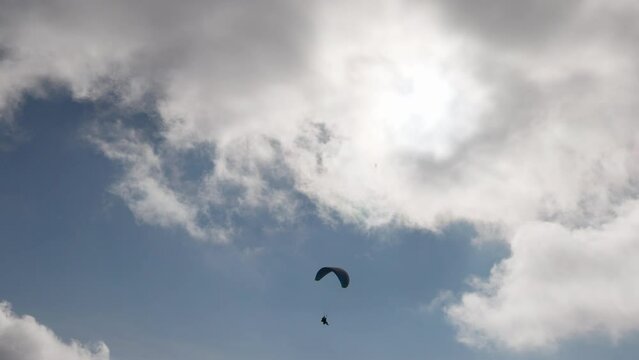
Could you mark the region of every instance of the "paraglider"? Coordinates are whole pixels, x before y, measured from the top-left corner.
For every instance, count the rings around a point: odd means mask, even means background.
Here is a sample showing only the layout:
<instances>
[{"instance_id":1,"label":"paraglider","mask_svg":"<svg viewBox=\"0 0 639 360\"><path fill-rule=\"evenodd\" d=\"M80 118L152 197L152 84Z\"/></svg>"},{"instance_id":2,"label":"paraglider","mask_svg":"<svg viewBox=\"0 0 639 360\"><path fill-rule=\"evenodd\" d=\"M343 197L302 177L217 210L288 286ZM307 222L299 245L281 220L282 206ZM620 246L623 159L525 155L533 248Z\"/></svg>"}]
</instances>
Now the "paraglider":
<instances>
[{"instance_id":1,"label":"paraglider","mask_svg":"<svg viewBox=\"0 0 639 360\"><path fill-rule=\"evenodd\" d=\"M339 281L342 288L346 288L349 286L350 280L349 274L345 270L341 268L335 267L324 267L319 269L315 277L315 281L319 281L323 278L330 273L334 273ZM325 314L321 319L321 323L328 326L329 324Z\"/></svg>"},{"instance_id":2,"label":"paraglider","mask_svg":"<svg viewBox=\"0 0 639 360\"><path fill-rule=\"evenodd\" d=\"M336 267L324 267L319 269L315 277L315 280L318 281L328 274L332 272L336 275L340 283L342 288L347 288L350 282L350 278L348 273L344 269Z\"/></svg>"}]
</instances>

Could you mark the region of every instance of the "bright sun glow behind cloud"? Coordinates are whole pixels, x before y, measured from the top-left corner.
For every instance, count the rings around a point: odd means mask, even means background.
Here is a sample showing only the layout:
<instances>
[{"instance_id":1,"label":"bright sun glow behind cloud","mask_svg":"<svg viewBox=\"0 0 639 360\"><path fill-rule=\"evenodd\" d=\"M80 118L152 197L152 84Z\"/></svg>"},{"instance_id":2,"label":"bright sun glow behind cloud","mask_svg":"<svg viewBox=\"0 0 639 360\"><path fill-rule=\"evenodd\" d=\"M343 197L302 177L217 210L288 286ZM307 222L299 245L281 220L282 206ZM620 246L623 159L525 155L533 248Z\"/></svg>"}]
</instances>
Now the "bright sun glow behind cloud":
<instances>
[{"instance_id":1,"label":"bright sun glow behind cloud","mask_svg":"<svg viewBox=\"0 0 639 360\"><path fill-rule=\"evenodd\" d=\"M444 33L434 17L427 16L428 12L410 13L398 3L379 2L357 17L343 16L354 11L352 5L332 6L330 13L323 17L326 23L322 27L328 30L321 34L317 54L319 71L339 90L341 100L348 99L349 103L345 112L355 112L350 119L367 122L376 134L369 134L372 139L377 138L381 146L398 153L429 157L435 160L444 160L454 153L458 144L472 136L478 129L478 119L487 106L487 91L470 75L461 55L465 51L471 51L470 46L461 39ZM396 18L402 18L401 25L396 22ZM371 22L377 25L371 29Z\"/></svg>"},{"instance_id":2,"label":"bright sun glow behind cloud","mask_svg":"<svg viewBox=\"0 0 639 360\"><path fill-rule=\"evenodd\" d=\"M459 112L461 106L472 107L467 103L471 98L470 94L463 94L453 81L447 78L441 67L436 64L425 64L419 67L407 66L406 79L394 89L388 89L382 92L381 98L372 101L372 113L379 117L385 123L386 133L393 147L397 148L401 152L431 156L437 160L445 159L454 152L457 143L472 135L477 129L476 123L471 114L463 114Z\"/></svg>"}]
</instances>

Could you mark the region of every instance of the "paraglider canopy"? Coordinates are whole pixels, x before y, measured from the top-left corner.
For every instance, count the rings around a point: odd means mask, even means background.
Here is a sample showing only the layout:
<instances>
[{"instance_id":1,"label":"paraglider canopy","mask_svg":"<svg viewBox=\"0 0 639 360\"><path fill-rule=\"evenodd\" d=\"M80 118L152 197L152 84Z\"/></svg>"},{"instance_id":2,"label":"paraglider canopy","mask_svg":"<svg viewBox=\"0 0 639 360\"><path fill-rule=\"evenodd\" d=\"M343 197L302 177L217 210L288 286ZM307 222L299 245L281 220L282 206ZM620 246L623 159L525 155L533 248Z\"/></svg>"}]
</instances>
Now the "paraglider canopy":
<instances>
[{"instance_id":1,"label":"paraglider canopy","mask_svg":"<svg viewBox=\"0 0 639 360\"><path fill-rule=\"evenodd\" d=\"M340 282L342 288L347 288L349 284L350 280L348 273L344 269L336 267L324 267L319 269L315 277L315 280L318 281L322 279L326 275L331 272L335 274Z\"/></svg>"}]
</instances>

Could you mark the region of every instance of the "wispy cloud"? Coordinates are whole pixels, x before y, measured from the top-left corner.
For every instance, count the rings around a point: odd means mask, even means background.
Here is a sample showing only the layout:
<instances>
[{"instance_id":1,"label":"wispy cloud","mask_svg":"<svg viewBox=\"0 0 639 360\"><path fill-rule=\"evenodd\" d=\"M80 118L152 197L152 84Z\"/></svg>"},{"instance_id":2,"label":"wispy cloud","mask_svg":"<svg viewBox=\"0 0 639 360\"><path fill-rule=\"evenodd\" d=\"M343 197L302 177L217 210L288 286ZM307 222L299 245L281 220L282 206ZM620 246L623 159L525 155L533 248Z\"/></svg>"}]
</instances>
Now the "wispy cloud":
<instances>
[{"instance_id":1,"label":"wispy cloud","mask_svg":"<svg viewBox=\"0 0 639 360\"><path fill-rule=\"evenodd\" d=\"M455 300L454 294L449 290L441 290L428 304L424 304L419 307L419 311L427 313L432 313L441 311L442 309L446 307Z\"/></svg>"},{"instance_id":2,"label":"wispy cloud","mask_svg":"<svg viewBox=\"0 0 639 360\"><path fill-rule=\"evenodd\" d=\"M281 155L266 138L256 142L246 139L219 151L196 149L204 151L203 156L211 156L214 166L210 172L206 171L190 180L184 169L191 165L185 155L195 150L168 146L163 143L153 143L146 139L136 129L126 128L120 121L112 124L96 124L87 133L87 139L98 147L105 156L122 165L125 174L112 188L112 192L124 199L135 216L141 221L166 227L182 226L194 239L223 243L230 241L237 231L233 218L253 215L260 211L266 211L274 221L284 224L293 221L297 216L298 200L290 187L289 171L274 159ZM263 158L255 154L261 151ZM261 150L255 146L264 146Z\"/></svg>"}]
</instances>

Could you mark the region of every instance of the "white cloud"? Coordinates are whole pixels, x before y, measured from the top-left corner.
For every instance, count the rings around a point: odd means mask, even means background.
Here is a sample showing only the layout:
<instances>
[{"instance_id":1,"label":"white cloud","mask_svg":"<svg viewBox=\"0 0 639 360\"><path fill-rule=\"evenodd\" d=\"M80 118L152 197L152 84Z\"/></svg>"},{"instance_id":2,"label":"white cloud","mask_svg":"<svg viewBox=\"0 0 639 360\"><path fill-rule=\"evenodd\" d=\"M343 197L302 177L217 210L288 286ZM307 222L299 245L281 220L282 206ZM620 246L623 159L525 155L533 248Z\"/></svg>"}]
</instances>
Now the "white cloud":
<instances>
[{"instance_id":1,"label":"white cloud","mask_svg":"<svg viewBox=\"0 0 639 360\"><path fill-rule=\"evenodd\" d=\"M477 346L496 345L516 350L554 346L563 340L578 336L603 333L615 341L627 332L639 330L639 289L636 285L636 275L639 271L639 241L636 235L639 230L639 202L633 201L624 205L614 220L599 227L576 229L570 229L556 223L538 222L531 223L518 229L511 242L512 256L493 267L489 280L476 280L475 291L464 295L459 303L447 307L446 312L460 329L459 338L462 342Z\"/></svg>"},{"instance_id":2,"label":"white cloud","mask_svg":"<svg viewBox=\"0 0 639 360\"><path fill-rule=\"evenodd\" d=\"M91 347L85 346L76 341L72 341L68 344L63 342L48 328L40 324L32 316L17 316L12 312L8 303L0 301L0 358L4 360L106 360L110 359L108 347L104 343L100 342Z\"/></svg>"},{"instance_id":3,"label":"white cloud","mask_svg":"<svg viewBox=\"0 0 639 360\"><path fill-rule=\"evenodd\" d=\"M44 3L20 2L4 5L0 17L0 42L4 53L0 68L0 108L10 112L25 91L36 91L44 79L67 85L78 99L116 98L118 105L155 112L161 122L161 140L156 142L129 130L125 121L118 131L102 126L90 137L108 157L124 165L125 175L113 188L142 222L184 228L193 238L226 241L233 237L234 219L264 209L285 223L298 215L297 196L301 193L316 202L320 211L369 228L394 223L433 229L453 219L466 219L486 229L503 229L500 235L512 244L513 254L484 283L491 288L468 292L449 313L460 327L460 338L468 344L492 343L518 349L547 345L582 333L601 330L621 336L635 326L618 326L614 316L600 316L596 306L580 307L598 323L560 327L540 320L523 333L511 331L521 317L544 313L546 305L531 293L532 305L504 295L516 280L507 266L536 256L519 248L540 242L524 233L537 223L568 233L545 255L585 246L580 234L585 230L605 239L614 239L616 224L636 197L639 122L635 95L639 89L636 39L638 10L632 2L582 1L523 1L505 6L501 0L304 2L289 1L143 2L57 0ZM197 149L206 153L213 166L196 179L184 179L180 165L181 156ZM612 281L610 285L624 300L633 298L624 282ZM548 310L555 320L573 324L571 313ZM541 266L554 267L534 260L521 276L528 277ZM566 283L583 284L582 274L567 274ZM486 324L492 313L500 324ZM622 244L609 240L611 251ZM587 252L574 252L588 262Z\"/></svg>"}]
</instances>

